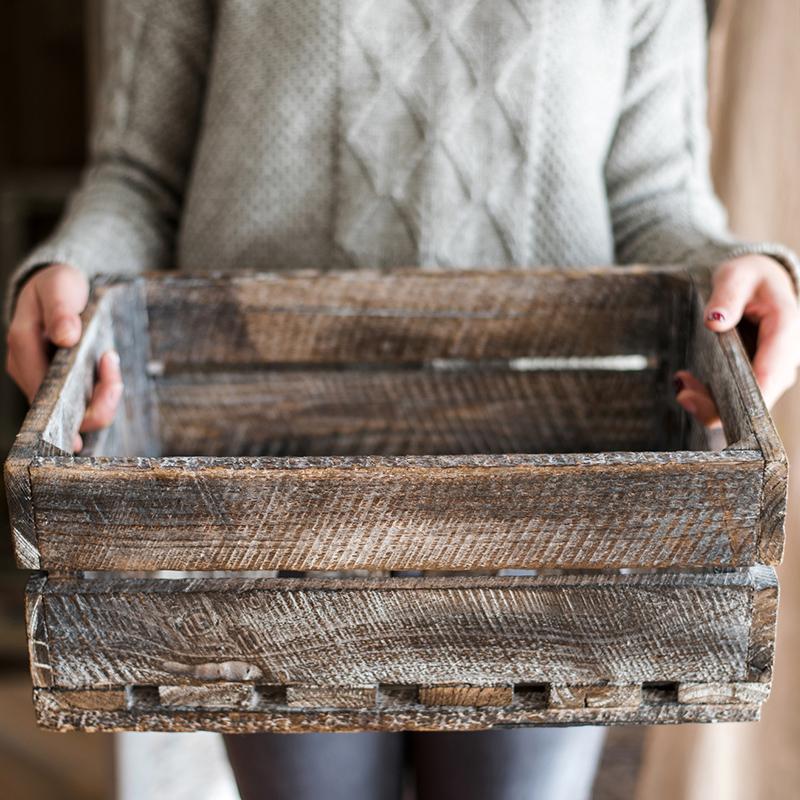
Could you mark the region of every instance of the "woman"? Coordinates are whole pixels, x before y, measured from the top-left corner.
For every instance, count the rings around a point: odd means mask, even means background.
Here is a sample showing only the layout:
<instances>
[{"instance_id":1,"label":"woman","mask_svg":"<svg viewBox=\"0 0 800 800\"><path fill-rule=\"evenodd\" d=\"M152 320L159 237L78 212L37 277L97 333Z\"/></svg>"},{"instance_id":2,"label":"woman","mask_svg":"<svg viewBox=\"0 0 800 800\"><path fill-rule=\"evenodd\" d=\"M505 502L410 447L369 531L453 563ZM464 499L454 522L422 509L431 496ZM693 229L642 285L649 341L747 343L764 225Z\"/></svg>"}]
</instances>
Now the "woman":
<instances>
[{"instance_id":1,"label":"woman","mask_svg":"<svg viewBox=\"0 0 800 800\"><path fill-rule=\"evenodd\" d=\"M760 325L754 369L769 403L792 383L798 358L797 260L780 245L734 241L708 179L704 86L704 22L700 0L307 0L301 3L284 0L129 0L115 9L109 35L109 66L95 126L90 168L59 229L18 268L8 292L9 371L31 399L46 369L46 341L69 347L77 341L91 274L164 268L265 269L419 266L591 265L640 261L716 268L706 324L715 331L730 329L745 315ZM411 735L420 798L587 797L603 735L594 727ZM248 735L228 739L228 749L243 797L398 797L402 741L396 733ZM114 353L104 354L82 432L109 424L123 389ZM705 387L684 370L676 375L677 400L705 424L715 424L716 411Z\"/></svg>"}]
</instances>

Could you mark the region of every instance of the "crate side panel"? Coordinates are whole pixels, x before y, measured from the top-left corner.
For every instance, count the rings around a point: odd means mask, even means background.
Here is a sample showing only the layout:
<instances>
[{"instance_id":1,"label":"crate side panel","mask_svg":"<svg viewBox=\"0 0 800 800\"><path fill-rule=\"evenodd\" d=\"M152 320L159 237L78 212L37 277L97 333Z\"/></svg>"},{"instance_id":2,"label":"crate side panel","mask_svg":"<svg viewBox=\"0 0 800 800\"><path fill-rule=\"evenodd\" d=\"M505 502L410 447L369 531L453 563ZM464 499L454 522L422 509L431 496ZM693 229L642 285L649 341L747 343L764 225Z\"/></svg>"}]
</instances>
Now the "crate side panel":
<instances>
[{"instance_id":1,"label":"crate side panel","mask_svg":"<svg viewBox=\"0 0 800 800\"><path fill-rule=\"evenodd\" d=\"M758 449L764 458L763 494L759 501L759 523L757 556L754 563L778 564L782 559L785 537L785 519L788 491L788 465L784 449L754 377L750 363L736 330L720 334L709 331L703 323L703 300L701 294L694 294L694 314L695 318L690 367L710 388L720 413L729 449Z\"/></svg>"},{"instance_id":2,"label":"crate side panel","mask_svg":"<svg viewBox=\"0 0 800 800\"><path fill-rule=\"evenodd\" d=\"M106 456L157 456L161 453L156 398L153 379L148 373L149 351L149 338L144 278L110 286L108 290L109 300L108 334L111 338L108 347L113 346L119 355L124 391L113 423L100 431L84 434L84 448L81 455Z\"/></svg>"},{"instance_id":3,"label":"crate side panel","mask_svg":"<svg viewBox=\"0 0 800 800\"><path fill-rule=\"evenodd\" d=\"M659 418L661 402L656 370L518 369L477 365L439 369L336 369L178 374L157 380L164 454L175 455L232 456L365 455L582 452L660 450L667 445Z\"/></svg>"},{"instance_id":4,"label":"crate side panel","mask_svg":"<svg viewBox=\"0 0 800 800\"><path fill-rule=\"evenodd\" d=\"M551 576L531 578L339 580L243 579L149 580L109 579L89 581L49 580L44 594L53 685L63 688L98 688L123 685L173 685L221 680L284 685L294 684L362 687L380 683L429 685L455 683L482 685L549 682L559 685L607 683L628 685L649 681L725 683L746 680L753 582L746 573L725 575Z\"/></svg>"},{"instance_id":5,"label":"crate side panel","mask_svg":"<svg viewBox=\"0 0 800 800\"><path fill-rule=\"evenodd\" d=\"M165 277L149 281L148 304L153 357L167 370L185 365L330 362L412 362L434 358L512 358L522 356L615 355L637 353L660 354L667 285L661 273L642 269L597 269L593 270L439 271L412 270L381 273L368 271L304 274L270 274L220 278Z\"/></svg>"},{"instance_id":6,"label":"crate side panel","mask_svg":"<svg viewBox=\"0 0 800 800\"><path fill-rule=\"evenodd\" d=\"M227 569L231 570L443 569L458 570L543 567L720 566L747 564L753 560L762 472L760 455L741 451L734 454L606 454L594 456L473 456L424 458L223 459L205 462L193 459L138 460L131 462L41 459L31 469L43 567L51 569Z\"/></svg>"}]
</instances>

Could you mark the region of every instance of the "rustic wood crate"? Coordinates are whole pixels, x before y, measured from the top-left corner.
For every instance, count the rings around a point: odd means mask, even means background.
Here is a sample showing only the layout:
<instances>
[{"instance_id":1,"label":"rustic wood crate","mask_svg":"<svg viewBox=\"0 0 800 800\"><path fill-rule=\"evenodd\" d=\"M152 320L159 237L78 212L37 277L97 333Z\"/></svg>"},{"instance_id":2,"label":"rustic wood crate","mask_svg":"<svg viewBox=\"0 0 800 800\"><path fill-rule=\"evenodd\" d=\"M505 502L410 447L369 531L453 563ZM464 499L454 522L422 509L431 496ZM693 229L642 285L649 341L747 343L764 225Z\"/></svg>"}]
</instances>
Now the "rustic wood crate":
<instances>
[{"instance_id":1,"label":"rustic wood crate","mask_svg":"<svg viewBox=\"0 0 800 800\"><path fill-rule=\"evenodd\" d=\"M782 555L787 463L736 332L714 335L702 325L702 287L682 268L580 270L422 271L142 277L96 283L79 346L58 353L5 466L18 565L36 571L28 587L29 644L36 709L41 725L64 730L219 730L466 729L503 725L755 720L770 688L777 599L774 565ZM79 458L68 454L100 353L113 345L120 351L126 388L123 411L110 429L89 439ZM715 452L673 399L671 373L686 365L709 384L720 409L727 446Z\"/></svg>"}]
</instances>

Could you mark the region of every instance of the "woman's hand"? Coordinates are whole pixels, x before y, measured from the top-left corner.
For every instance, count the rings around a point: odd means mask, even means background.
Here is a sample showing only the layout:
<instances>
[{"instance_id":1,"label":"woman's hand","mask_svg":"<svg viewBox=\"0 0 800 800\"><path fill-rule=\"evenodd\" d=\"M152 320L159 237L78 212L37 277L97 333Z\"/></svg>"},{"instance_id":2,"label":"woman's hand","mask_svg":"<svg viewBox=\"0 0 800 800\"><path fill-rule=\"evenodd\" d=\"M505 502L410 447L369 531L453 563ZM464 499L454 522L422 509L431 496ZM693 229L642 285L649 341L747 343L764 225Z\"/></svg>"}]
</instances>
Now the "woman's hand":
<instances>
[{"instance_id":1,"label":"woman's hand","mask_svg":"<svg viewBox=\"0 0 800 800\"><path fill-rule=\"evenodd\" d=\"M86 306L89 294L89 280L78 270L66 264L55 264L36 271L24 284L19 294L8 332L6 370L31 403L44 378L49 363L48 343L61 347L72 347L79 341L82 327L80 314ZM123 390L118 354L110 349L99 360L97 381L79 430L85 432L97 430L111 424ZM76 433L72 448L77 452L83 448L82 437Z\"/></svg>"},{"instance_id":2,"label":"woman's hand","mask_svg":"<svg viewBox=\"0 0 800 800\"><path fill-rule=\"evenodd\" d=\"M756 324L758 332L756 350L752 363L754 373L768 407L772 407L781 395L794 383L800 359L800 309L792 281L786 269L771 257L759 255L745 255L723 263L714 271L712 293L705 310L705 324L711 331L720 332L732 329L744 318ZM679 404L707 427L720 427L720 421L716 407L706 386L689 372L681 370L675 374L676 398Z\"/></svg>"}]
</instances>

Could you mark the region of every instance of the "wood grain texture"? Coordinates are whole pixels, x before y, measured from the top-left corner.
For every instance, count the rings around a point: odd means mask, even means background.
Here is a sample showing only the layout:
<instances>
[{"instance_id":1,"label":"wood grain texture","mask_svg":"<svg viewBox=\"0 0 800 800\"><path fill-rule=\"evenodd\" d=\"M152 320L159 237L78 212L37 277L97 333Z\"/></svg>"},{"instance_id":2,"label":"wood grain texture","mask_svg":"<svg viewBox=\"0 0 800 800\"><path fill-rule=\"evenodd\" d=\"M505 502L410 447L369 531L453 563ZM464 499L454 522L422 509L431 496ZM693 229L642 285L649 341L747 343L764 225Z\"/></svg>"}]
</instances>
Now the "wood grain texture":
<instances>
[{"instance_id":1,"label":"wood grain texture","mask_svg":"<svg viewBox=\"0 0 800 800\"><path fill-rule=\"evenodd\" d=\"M663 450L670 444L660 413L665 393L654 369L624 371L609 369L515 369L507 363L467 362L442 368L425 367L413 369L359 368L278 370L206 373L182 373L156 380L163 452L169 455L214 456L415 455L533 452L582 452ZM128 455L146 455L134 449Z\"/></svg>"},{"instance_id":2,"label":"wood grain texture","mask_svg":"<svg viewBox=\"0 0 800 800\"><path fill-rule=\"evenodd\" d=\"M144 282L139 279L127 282L112 283L104 287L107 299L110 340L103 343L106 347L98 348L98 355L112 345L120 357L120 368L125 389L117 413L112 424L98 432L85 435L82 455L136 455L157 456L161 454L157 401L154 390L154 382L147 369L149 358L149 334Z\"/></svg>"},{"instance_id":3,"label":"wood grain texture","mask_svg":"<svg viewBox=\"0 0 800 800\"><path fill-rule=\"evenodd\" d=\"M761 706L757 704L683 704L675 703L616 708L593 707L571 708L543 708L523 706L469 708L446 706L416 706L370 709L313 709L261 708L250 710L192 710L146 707L114 712L88 710L72 707L62 701L60 691L37 688L34 693L37 720L41 726L55 730L112 731L192 731L201 730L231 733L327 731L478 730L493 728L543 725L552 726L591 724L607 725L758 721Z\"/></svg>"},{"instance_id":4,"label":"wood grain texture","mask_svg":"<svg viewBox=\"0 0 800 800\"><path fill-rule=\"evenodd\" d=\"M32 579L27 599L30 656L39 720L54 729L222 730L477 729L498 725L647 723L755 719L771 684L778 588L771 568L744 566L782 556L787 463L737 334L714 335L703 326L701 288L682 269L630 269L364 272L221 276L156 276L98 282L78 347L58 353L5 467L19 565L83 575ZM98 356L112 345L121 353L126 392L124 407L111 428L88 439L84 458L67 453L89 394ZM729 446L715 453L667 392L672 373L685 363L712 386ZM161 569L263 571L282 576L156 578L145 573ZM482 574L504 569L577 572L509 577ZM86 570L143 571L145 576L87 575ZM634 370L610 368L610 357L637 362ZM668 569L672 572L615 574L621 568ZM391 571L425 575L384 577Z\"/></svg>"},{"instance_id":5,"label":"wood grain texture","mask_svg":"<svg viewBox=\"0 0 800 800\"><path fill-rule=\"evenodd\" d=\"M93 369L92 357L96 352L98 340L110 330L107 320L108 299L103 291L98 291L91 299L82 315L83 335L79 345L69 350L58 350L25 418L4 465L4 477L15 556L19 567L27 569L41 569L30 483L29 467L35 457L46 454L67 456L71 451L72 433L76 432L85 399L80 393L88 390Z\"/></svg>"},{"instance_id":6,"label":"wood grain texture","mask_svg":"<svg viewBox=\"0 0 800 800\"><path fill-rule=\"evenodd\" d=\"M377 686L315 686L286 686L286 705L291 708L372 708L376 706L377 700Z\"/></svg>"},{"instance_id":7,"label":"wood grain texture","mask_svg":"<svg viewBox=\"0 0 800 800\"><path fill-rule=\"evenodd\" d=\"M50 687L54 684L50 656L50 649L45 606L43 594L47 584L47 577L43 575L35 575L29 579L26 589L25 605L27 638L28 644L30 673L34 687Z\"/></svg>"},{"instance_id":8,"label":"wood grain texture","mask_svg":"<svg viewBox=\"0 0 800 800\"><path fill-rule=\"evenodd\" d=\"M765 702L768 698L770 691L770 683L738 682L736 683L712 684L680 684L678 691L678 702L694 704L712 704L717 705L726 703L739 704L745 703L758 704Z\"/></svg>"},{"instance_id":9,"label":"wood grain texture","mask_svg":"<svg viewBox=\"0 0 800 800\"><path fill-rule=\"evenodd\" d=\"M555 685L550 687L549 703L550 707L567 708L616 708L639 707L642 702L642 689L641 684L619 686L608 685L565 686Z\"/></svg>"},{"instance_id":10,"label":"wood grain texture","mask_svg":"<svg viewBox=\"0 0 800 800\"><path fill-rule=\"evenodd\" d=\"M502 568L742 565L754 562L764 462L758 452L738 451L729 453L553 455L222 459L36 459L31 471L41 562L48 569L220 569L249 570L436 569L465 570Z\"/></svg>"},{"instance_id":11,"label":"wood grain texture","mask_svg":"<svg viewBox=\"0 0 800 800\"><path fill-rule=\"evenodd\" d=\"M216 664L243 664L234 680L261 684L365 687L380 683L429 685L462 683L487 686L527 683L631 685L644 681L727 682L750 680L751 606L755 594L775 586L774 572L766 567L715 574L582 574L508 578L272 579L219 578L196 579L52 578L32 591L32 600L43 597L53 685L63 688L98 688L123 685L177 685L206 683Z\"/></svg>"},{"instance_id":12,"label":"wood grain texture","mask_svg":"<svg viewBox=\"0 0 800 800\"><path fill-rule=\"evenodd\" d=\"M352 361L389 364L440 358L488 359L538 355L550 356L609 355L658 352L667 306L663 301L668 287L663 275L678 272L637 267L588 269L429 270L417 268L387 272L357 271L162 277L147 284L152 356L168 372L175 367L275 363L318 363Z\"/></svg>"},{"instance_id":13,"label":"wood grain texture","mask_svg":"<svg viewBox=\"0 0 800 800\"><path fill-rule=\"evenodd\" d=\"M84 315L84 328L79 343L71 349L58 351L40 392L48 401L50 408L45 421L42 439L54 445L66 453L72 453L72 440L79 427L92 392L96 371L97 361L104 352L114 347L114 332L111 316L111 306L114 296L109 290L94 295L88 310Z\"/></svg>"},{"instance_id":14,"label":"wood grain texture","mask_svg":"<svg viewBox=\"0 0 800 800\"><path fill-rule=\"evenodd\" d=\"M418 694L420 704L432 706L461 706L477 708L489 706L501 707L513 705L513 686L474 686L466 684L452 684L450 685L428 686L420 686Z\"/></svg>"},{"instance_id":15,"label":"wood grain texture","mask_svg":"<svg viewBox=\"0 0 800 800\"><path fill-rule=\"evenodd\" d=\"M205 685L158 686L158 701L165 707L185 708L222 709L249 708L255 699L254 686L246 684L212 684Z\"/></svg>"},{"instance_id":16,"label":"wood grain texture","mask_svg":"<svg viewBox=\"0 0 800 800\"><path fill-rule=\"evenodd\" d=\"M53 697L65 710L81 710L95 712L107 712L127 710L129 706L125 687L99 690L60 690L53 693ZM199 703L194 705L199 708Z\"/></svg>"},{"instance_id":17,"label":"wood grain texture","mask_svg":"<svg viewBox=\"0 0 800 800\"><path fill-rule=\"evenodd\" d=\"M747 660L748 666L748 681L770 682L772 678L779 597L779 588L777 582L766 581L752 594L750 615L752 621Z\"/></svg>"},{"instance_id":18,"label":"wood grain texture","mask_svg":"<svg viewBox=\"0 0 800 800\"><path fill-rule=\"evenodd\" d=\"M764 462L763 494L760 502L757 559L760 563L779 564L783 551L786 507L788 492L788 463L784 449L759 389L740 338L735 330L721 334L714 334L705 327L703 317L704 300L706 289L699 285L693 297L694 330L690 355L690 367L710 388L719 410L729 449L757 449L763 454Z\"/></svg>"},{"instance_id":19,"label":"wood grain texture","mask_svg":"<svg viewBox=\"0 0 800 800\"><path fill-rule=\"evenodd\" d=\"M38 570L41 566L38 540L36 534L29 467L34 454L36 440L35 436L21 432L17 436L11 453L4 463L4 474L5 494L8 506L9 520L16 563L19 568Z\"/></svg>"}]
</instances>

